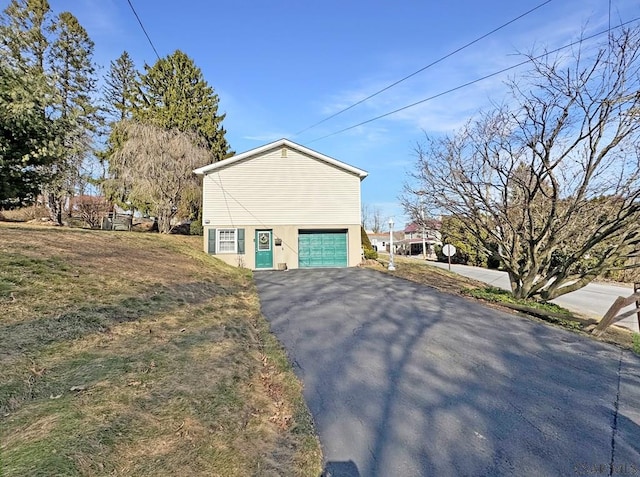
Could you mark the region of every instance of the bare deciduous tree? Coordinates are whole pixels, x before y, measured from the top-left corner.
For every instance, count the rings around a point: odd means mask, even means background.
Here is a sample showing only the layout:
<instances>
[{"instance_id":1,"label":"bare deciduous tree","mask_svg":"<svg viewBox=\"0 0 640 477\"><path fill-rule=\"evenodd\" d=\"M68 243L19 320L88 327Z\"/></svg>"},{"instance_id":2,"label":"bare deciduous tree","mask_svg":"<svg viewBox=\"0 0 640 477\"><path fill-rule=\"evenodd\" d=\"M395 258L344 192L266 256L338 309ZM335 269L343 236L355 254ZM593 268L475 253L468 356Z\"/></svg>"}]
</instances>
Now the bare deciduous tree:
<instances>
[{"instance_id":1,"label":"bare deciduous tree","mask_svg":"<svg viewBox=\"0 0 640 477\"><path fill-rule=\"evenodd\" d=\"M382 213L380 208L372 206L368 204L362 204L361 217L362 225L366 230L370 230L375 233L379 233L382 232L383 220Z\"/></svg>"},{"instance_id":2,"label":"bare deciduous tree","mask_svg":"<svg viewBox=\"0 0 640 477\"><path fill-rule=\"evenodd\" d=\"M383 225L384 221L381 210L377 207L373 209L371 217L372 229L374 233L381 233L383 229Z\"/></svg>"},{"instance_id":3,"label":"bare deciduous tree","mask_svg":"<svg viewBox=\"0 0 640 477\"><path fill-rule=\"evenodd\" d=\"M101 226L104 217L106 217L112 207L104 197L81 195L73 198L70 202L70 209L72 212L76 211L88 227L95 229Z\"/></svg>"},{"instance_id":4,"label":"bare deciduous tree","mask_svg":"<svg viewBox=\"0 0 640 477\"><path fill-rule=\"evenodd\" d=\"M370 230L370 222L371 208L370 204L362 203L361 208L361 223L362 227L366 230Z\"/></svg>"},{"instance_id":5,"label":"bare deciduous tree","mask_svg":"<svg viewBox=\"0 0 640 477\"><path fill-rule=\"evenodd\" d=\"M179 213L186 215L192 203L200 200L200 181L191 171L213 161L213 157L203 140L194 134L182 132L175 129L163 129L152 125L126 121L118 124L119 131L125 139L122 145L114 154L114 164L120 164L116 180L125 182L129 188L129 198L139 209L146 208L157 218L160 233L168 233L172 230L171 220Z\"/></svg>"},{"instance_id":6,"label":"bare deciduous tree","mask_svg":"<svg viewBox=\"0 0 640 477\"><path fill-rule=\"evenodd\" d=\"M640 30L623 30L610 38L609 43L588 55L593 46L584 44L569 57L530 58L533 66L528 75L510 82L511 102L472 121L453 136L442 138L429 138L417 148L418 161L410 183L405 187L405 201L410 204L418 193L428 199L431 205L443 213L458 217L487 250L497 246L502 265L509 275L513 294L518 297L539 297L549 300L582 287L604 272L615 268L640 251Z\"/></svg>"}]
</instances>

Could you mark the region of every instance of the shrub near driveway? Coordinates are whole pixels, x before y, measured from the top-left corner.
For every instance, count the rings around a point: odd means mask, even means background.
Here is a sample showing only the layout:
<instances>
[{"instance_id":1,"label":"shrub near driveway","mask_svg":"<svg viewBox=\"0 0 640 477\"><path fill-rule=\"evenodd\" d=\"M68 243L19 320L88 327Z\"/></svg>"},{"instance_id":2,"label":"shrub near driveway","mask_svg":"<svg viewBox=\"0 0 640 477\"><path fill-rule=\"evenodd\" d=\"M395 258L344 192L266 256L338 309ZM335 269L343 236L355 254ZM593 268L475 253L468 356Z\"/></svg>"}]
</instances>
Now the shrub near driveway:
<instances>
[{"instance_id":1,"label":"shrub near driveway","mask_svg":"<svg viewBox=\"0 0 640 477\"><path fill-rule=\"evenodd\" d=\"M263 319L250 272L226 266L200 252L201 238L37 228L0 225L0 440L0 475L222 475L319 475L322 464L319 445L297 381L282 350Z\"/></svg>"}]
</instances>

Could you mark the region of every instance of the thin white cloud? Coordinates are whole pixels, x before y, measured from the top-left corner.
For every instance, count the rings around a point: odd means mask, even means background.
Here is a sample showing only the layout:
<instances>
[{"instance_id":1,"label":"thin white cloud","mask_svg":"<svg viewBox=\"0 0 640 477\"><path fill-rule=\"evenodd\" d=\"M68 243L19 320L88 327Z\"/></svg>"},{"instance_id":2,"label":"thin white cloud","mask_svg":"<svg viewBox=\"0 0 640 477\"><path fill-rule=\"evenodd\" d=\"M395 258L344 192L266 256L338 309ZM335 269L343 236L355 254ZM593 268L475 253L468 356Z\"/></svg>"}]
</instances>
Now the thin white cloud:
<instances>
[{"instance_id":1,"label":"thin white cloud","mask_svg":"<svg viewBox=\"0 0 640 477\"><path fill-rule=\"evenodd\" d=\"M119 17L122 13L120 5L113 0L102 0L98 2L94 0L57 0L51 0L51 7L54 14L58 14L64 11L70 11L75 15L86 30L91 32L92 37L102 36L107 37L113 37L123 33L122 21Z\"/></svg>"},{"instance_id":2,"label":"thin white cloud","mask_svg":"<svg viewBox=\"0 0 640 477\"><path fill-rule=\"evenodd\" d=\"M586 0L582 8L577 10L561 4L558 9L561 13L533 21L509 34L489 38L476 48L471 48L339 115L323 124L323 129L335 132L444 92L448 90L525 61L525 54L538 54L570 43L583 36L591 35L606 28L609 20L601 1ZM480 110L505 101L508 91L506 82L522 73L528 66L523 66L483 80L461 89L350 130L350 134L365 137L375 125L383 124L387 121L401 122L412 128L440 132L448 132L460 127ZM399 67L406 68L408 61L400 61L396 58L387 65L385 78L368 76L354 85L326 97L319 105L319 113L323 116L330 116L376 92L405 75L408 71L398 72ZM614 1L612 13L612 27L616 24L613 15L618 7ZM571 55L571 50L567 49L559 54L567 57ZM589 43L600 43L604 37L599 37ZM393 77L389 71L398 71L397 76Z\"/></svg>"},{"instance_id":3,"label":"thin white cloud","mask_svg":"<svg viewBox=\"0 0 640 477\"><path fill-rule=\"evenodd\" d=\"M379 125L375 125L370 127L360 126L349 131L350 135L359 137L362 140L368 143L369 147L373 146L377 144L384 143L388 142L389 133L388 129Z\"/></svg>"}]
</instances>

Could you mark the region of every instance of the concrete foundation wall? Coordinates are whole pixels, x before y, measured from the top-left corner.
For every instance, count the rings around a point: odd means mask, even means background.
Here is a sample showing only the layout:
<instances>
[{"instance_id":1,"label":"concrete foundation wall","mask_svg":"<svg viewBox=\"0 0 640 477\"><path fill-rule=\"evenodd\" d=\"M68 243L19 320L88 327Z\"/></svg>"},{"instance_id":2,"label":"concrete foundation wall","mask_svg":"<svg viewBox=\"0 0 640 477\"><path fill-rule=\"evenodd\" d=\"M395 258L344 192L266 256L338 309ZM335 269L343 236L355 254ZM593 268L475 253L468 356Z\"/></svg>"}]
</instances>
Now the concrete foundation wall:
<instances>
[{"instance_id":1,"label":"concrete foundation wall","mask_svg":"<svg viewBox=\"0 0 640 477\"><path fill-rule=\"evenodd\" d=\"M356 266L361 262L362 254L360 224L344 226L329 225L321 226L286 226L280 225L271 227L267 226L241 225L216 226L215 228L236 228L245 230L245 254L227 253L215 253L215 257L233 266L238 266L255 270L255 253L256 249L255 236L256 230L273 230L273 269L277 269L285 264L288 269L298 269L298 230L347 230L348 267ZM209 254L208 245L209 230L214 227L204 226L204 251ZM275 245L278 240L282 241L280 245Z\"/></svg>"}]
</instances>

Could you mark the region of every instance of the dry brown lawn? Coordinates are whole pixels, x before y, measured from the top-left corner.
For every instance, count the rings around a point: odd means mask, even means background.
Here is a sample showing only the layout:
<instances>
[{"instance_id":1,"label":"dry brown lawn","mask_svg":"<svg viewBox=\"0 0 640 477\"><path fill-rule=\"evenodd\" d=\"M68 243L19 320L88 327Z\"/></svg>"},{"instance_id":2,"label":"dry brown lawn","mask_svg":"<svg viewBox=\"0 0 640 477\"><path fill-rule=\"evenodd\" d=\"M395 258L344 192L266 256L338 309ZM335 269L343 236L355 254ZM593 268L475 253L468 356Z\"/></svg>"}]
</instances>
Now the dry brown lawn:
<instances>
[{"instance_id":1,"label":"dry brown lawn","mask_svg":"<svg viewBox=\"0 0 640 477\"><path fill-rule=\"evenodd\" d=\"M418 283L434 288L447 293L460 294L463 289L481 288L486 287L485 283L430 265L425 261L407 258L400 256L394 256L394 263L396 266L396 270L392 272L387 270L388 262L388 256L381 256L376 265L372 268Z\"/></svg>"},{"instance_id":2,"label":"dry brown lawn","mask_svg":"<svg viewBox=\"0 0 640 477\"><path fill-rule=\"evenodd\" d=\"M90 231L8 224L0 224L0 476L98 475L135 476L178 475L237 476L260 475L307 475L317 477L321 470L321 450L298 383L283 352L261 315L251 272L227 266L201 252L201 238L137 233Z\"/></svg>"}]
</instances>

